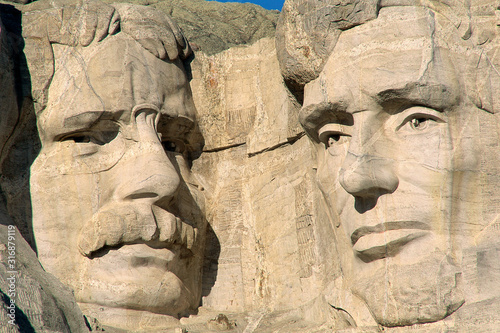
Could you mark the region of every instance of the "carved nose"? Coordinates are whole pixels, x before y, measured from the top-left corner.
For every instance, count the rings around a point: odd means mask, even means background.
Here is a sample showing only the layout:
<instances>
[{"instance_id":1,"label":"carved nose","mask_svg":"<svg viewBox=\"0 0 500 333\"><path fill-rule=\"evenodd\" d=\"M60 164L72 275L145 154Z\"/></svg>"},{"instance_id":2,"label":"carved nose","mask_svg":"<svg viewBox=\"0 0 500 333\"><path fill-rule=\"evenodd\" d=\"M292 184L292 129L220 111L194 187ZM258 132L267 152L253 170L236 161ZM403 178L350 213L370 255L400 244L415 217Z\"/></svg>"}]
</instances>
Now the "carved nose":
<instances>
[{"instance_id":1,"label":"carved nose","mask_svg":"<svg viewBox=\"0 0 500 333\"><path fill-rule=\"evenodd\" d=\"M119 177L119 182L121 183L116 192L119 200L136 200L140 199L149 201L153 203L160 201L167 201L174 197L180 184L180 176L174 164L166 154L158 137L151 114L143 112L136 115L137 133L137 141L131 148L128 155L127 161L121 165Z\"/></svg>"},{"instance_id":2,"label":"carved nose","mask_svg":"<svg viewBox=\"0 0 500 333\"><path fill-rule=\"evenodd\" d=\"M368 198L371 197L375 198L385 194L394 192L398 188L399 181L393 169L391 160L381 157L366 155L356 156L349 151L339 174L339 180L341 185L347 192L356 197Z\"/></svg>"},{"instance_id":3,"label":"carved nose","mask_svg":"<svg viewBox=\"0 0 500 333\"><path fill-rule=\"evenodd\" d=\"M162 154L166 156L158 156L150 154L145 154L136 158L133 166L129 167L123 176L123 184L117 192L119 199L126 200L136 200L141 199L149 201L152 203L167 199L167 201L175 196L180 183L180 178L175 168L166 155Z\"/></svg>"}]
</instances>

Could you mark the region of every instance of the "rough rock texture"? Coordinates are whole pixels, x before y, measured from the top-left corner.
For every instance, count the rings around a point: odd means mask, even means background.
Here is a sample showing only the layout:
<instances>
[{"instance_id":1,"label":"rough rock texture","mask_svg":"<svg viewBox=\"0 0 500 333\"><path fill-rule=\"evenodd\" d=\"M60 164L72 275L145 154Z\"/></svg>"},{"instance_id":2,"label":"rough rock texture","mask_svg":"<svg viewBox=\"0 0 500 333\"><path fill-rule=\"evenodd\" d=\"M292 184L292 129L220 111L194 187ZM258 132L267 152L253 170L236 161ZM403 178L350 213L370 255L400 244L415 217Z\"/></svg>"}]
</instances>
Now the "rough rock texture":
<instances>
[{"instance_id":1,"label":"rough rock texture","mask_svg":"<svg viewBox=\"0 0 500 333\"><path fill-rule=\"evenodd\" d=\"M263 37L274 37L279 12L267 10L257 5L250 3L223 3L215 1L197 0L129 0L125 1L103 0L107 3L127 2L134 4L153 7L166 13L179 25L195 50L202 51L207 54L215 54L234 46L244 44L252 44ZM18 3L29 3L31 0L14 0Z\"/></svg>"},{"instance_id":2,"label":"rough rock texture","mask_svg":"<svg viewBox=\"0 0 500 333\"><path fill-rule=\"evenodd\" d=\"M57 248L51 237L58 234L57 225L66 214L75 225L87 220L107 228L84 228L84 244L92 248L102 240L116 246L99 253L97 262L130 247L115 237L115 225L123 227L123 236L185 235L176 244L191 242L179 218L168 234L166 213L181 201L183 209L174 213L186 216L194 211L208 221L201 285L201 306L196 314L180 318L152 312L80 303L83 312L109 321L109 325L143 329L151 323L171 332L303 332L491 332L498 331L500 286L499 203L499 162L498 77L495 65L499 63L494 2L472 1L470 7L423 0L424 7L398 6L398 1L381 1L377 7L368 1L334 3L308 0L286 2L276 50L272 37L210 55L197 51L189 72L197 126L204 139L203 152L192 156L190 170L171 168L152 135L141 135L130 141L130 156L107 169L112 160L103 157L87 164L77 163L79 156L53 147L93 143L103 137L89 137L89 132L48 135L49 130L62 128L39 122L44 149L33 169L32 192L39 237L43 238L45 249ZM154 77L162 70L156 59L129 40L117 42L123 47L100 50L98 46L113 45L127 32L152 54L161 57L168 45L146 42L142 37L159 37L157 24L147 33L127 28L125 13L121 33L99 26L109 34L100 44L74 45L75 53L66 45L54 45L57 93L48 95L49 108L63 114L82 111L78 107L93 103L86 85L98 87L106 106L128 100L107 98L118 85L114 81L102 89L92 56L114 75L122 75L123 54L132 54L128 85L117 95L138 98L163 89ZM13 194L17 183L26 190L26 183L18 182L16 165L26 165L36 144L29 141L33 134L33 117L27 117L18 133L22 146L12 146L2 164L2 191L13 218L23 221L19 209L27 200ZM101 206L104 201L122 200L115 189L120 180L136 185L136 176L152 170L159 174L169 169L169 180L179 172L185 182L170 200L154 201L159 189L152 183L148 191L130 194L126 205ZM156 128L151 120L141 129L160 132L169 155L190 141L173 137L185 123L173 121L174 126L168 127L170 117ZM139 260L106 266L110 273L94 280L102 288L107 277L124 278L117 270L146 269L156 255L142 253ZM136 225L152 224L147 214L128 219L127 209L139 202L150 205L159 228L152 234ZM116 298L122 291L139 292L131 297L152 306L157 299L139 293L153 290L150 283L142 289L130 285L109 295ZM81 296L87 288L74 284L75 276L58 268L59 276ZM157 1L148 7L166 8L176 18L176 6ZM134 76L146 63L155 68L153 74ZM95 12L114 23L112 11L88 11L90 19ZM303 108L287 90L284 79L299 99L304 98ZM85 192L91 185L98 189L95 201ZM147 159L157 167L138 161L144 152L153 154ZM87 61L92 64L85 68L85 81L77 68ZM97 126L92 129L110 133L114 127ZM109 143L102 143L84 153L106 148ZM66 243L71 254L79 240ZM95 273L90 265L81 282ZM170 270L184 267L179 262L167 265ZM74 54L82 55L83 62L71 60ZM75 33L85 38L87 30L77 29ZM119 48L116 63L108 59ZM133 120L119 131L135 127ZM138 15L127 23L143 22ZM82 85L86 89L72 89L71 84ZM169 77L162 84L179 82ZM73 90L79 98L67 98ZM135 162L121 168L126 159ZM167 190L175 181L160 186ZM86 293L97 298L104 293ZM46 250L44 260L52 260Z\"/></svg>"},{"instance_id":3,"label":"rough rock texture","mask_svg":"<svg viewBox=\"0 0 500 333\"><path fill-rule=\"evenodd\" d=\"M499 325L498 306L483 306L497 303L500 295L498 223L500 194L498 190L499 103L497 97L500 86L498 71L499 38L495 33L495 7L491 1L447 4L432 1L414 3L391 1L375 4L368 1L352 1L335 4L322 1L310 1L306 7L303 1L287 1L278 34L279 55L284 76L299 86L305 84L299 121L316 147L317 167L316 178L328 219L318 219L316 223L334 226L330 231L319 235L335 243L341 266L331 271L330 285L323 291L326 302L336 309L343 309L357 327L372 326L369 316L380 326L393 327L395 331L426 330L488 331ZM309 62L303 52L304 44L320 46ZM320 36L327 30L336 38L330 41ZM298 33L312 38L295 40Z\"/></svg>"},{"instance_id":4,"label":"rough rock texture","mask_svg":"<svg viewBox=\"0 0 500 333\"><path fill-rule=\"evenodd\" d=\"M207 217L219 242L220 252L216 271L208 271L206 278L214 274L215 284L202 303L206 306L231 311L255 310L264 307L281 309L287 304L304 301L300 293L289 294L289 290L300 285L300 276L309 277L313 258L311 254L311 232L308 217L311 201L310 177L306 161L310 159L309 145L296 122L297 106L292 103L278 73L273 39L264 39L251 46L235 48L210 57L198 56L193 65L193 93L199 114L200 128L207 139L204 152L194 163L193 170L202 176L207 195ZM299 259L299 240L304 233L302 248L304 257Z\"/></svg>"},{"instance_id":5,"label":"rough rock texture","mask_svg":"<svg viewBox=\"0 0 500 333\"><path fill-rule=\"evenodd\" d=\"M257 5L249 3L220 3L215 1L193 0L163 0L156 1L140 0L136 4L148 4L152 7L163 11L172 16L173 20L179 25L195 50L199 50L207 54L215 54L234 46L244 44L252 44L263 37L274 37L279 12L266 10Z\"/></svg>"},{"instance_id":6,"label":"rough rock texture","mask_svg":"<svg viewBox=\"0 0 500 333\"><path fill-rule=\"evenodd\" d=\"M108 0L102 0L106 3L128 3L152 7L169 15L181 28L195 51L201 51L209 55L217 53L237 45L252 44L262 38L267 37L274 38L279 11L273 10L267 10L257 5L250 3L223 3L215 1L197 0L128 0L124 1ZM8 2L26 4L32 2L31 0L17 0Z\"/></svg>"},{"instance_id":7,"label":"rough rock texture","mask_svg":"<svg viewBox=\"0 0 500 333\"><path fill-rule=\"evenodd\" d=\"M52 275L44 271L37 259L36 255L12 223L8 225L0 225L0 293L1 297L0 332L43 332L47 331L64 332L88 332L90 327L87 323L75 300L71 290L65 286ZM0 213L2 223L8 223L8 217Z\"/></svg>"}]
</instances>

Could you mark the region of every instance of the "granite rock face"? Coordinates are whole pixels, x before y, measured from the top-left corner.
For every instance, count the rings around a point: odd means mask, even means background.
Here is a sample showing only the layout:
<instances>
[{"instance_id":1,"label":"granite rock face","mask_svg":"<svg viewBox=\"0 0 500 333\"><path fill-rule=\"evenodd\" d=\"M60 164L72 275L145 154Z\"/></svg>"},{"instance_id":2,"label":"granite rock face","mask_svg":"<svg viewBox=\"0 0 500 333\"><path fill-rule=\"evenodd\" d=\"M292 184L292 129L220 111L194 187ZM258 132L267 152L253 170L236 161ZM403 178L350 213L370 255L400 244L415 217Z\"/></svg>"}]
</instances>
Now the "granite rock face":
<instances>
[{"instance_id":1,"label":"granite rock face","mask_svg":"<svg viewBox=\"0 0 500 333\"><path fill-rule=\"evenodd\" d=\"M493 332L499 327L499 186L498 55L496 4L486 1L473 1L466 5L436 2L360 1L286 1L275 38L266 38L278 13L262 11L255 6L196 1L132 1L127 4L93 1L38 1L23 8L26 64L7 56L0 60L17 75L3 75L3 100L11 102L11 117L0 117L4 146L1 163L5 224L15 224L37 252L43 267L74 291L75 299L53 279L46 288L43 272L24 242L20 247L29 263L19 290L47 301L46 322L30 306L20 307L33 327L61 331L105 327L106 331L229 332ZM58 318L66 316L75 320L64 325ZM194 45L194 59L184 36Z\"/></svg>"},{"instance_id":2,"label":"granite rock face","mask_svg":"<svg viewBox=\"0 0 500 333\"><path fill-rule=\"evenodd\" d=\"M310 277L313 263L311 231L308 219L309 210L312 206L310 168L305 162L310 160L310 147L302 131L297 125L297 106L289 98L289 94L280 79L273 39L264 39L248 47L234 48L213 56L199 56L193 63L193 93L199 114L200 128L206 138L204 152L193 164L193 170L202 177L207 197L207 217L219 242L220 252L216 272L207 271L208 276L216 273L214 286L202 302L206 306L228 311L250 311L265 307L280 309L287 308L288 304L302 302L306 296L300 293L288 294L295 287L299 288L301 277ZM303 258L299 259L299 245L303 245ZM303 244L299 244L300 233L304 234Z\"/></svg>"},{"instance_id":3,"label":"granite rock face","mask_svg":"<svg viewBox=\"0 0 500 333\"><path fill-rule=\"evenodd\" d=\"M499 265L490 263L498 261L498 202L499 126L497 93L500 88L500 77L497 72L499 39L495 33L496 7L490 2L457 3L445 5L440 2L387 2L351 1L340 4L320 1L287 1L277 38L282 74L297 87L303 87L303 105L299 114L299 121L316 148L317 170L316 179L328 218L316 223L334 226L330 232L321 235L336 243L342 274L331 270L331 286L323 293L331 307L344 309L357 326L364 326L365 316L356 314L364 305L379 326L418 329L489 331L499 324L498 306L483 308L484 304L498 303L500 294ZM307 45L315 50L309 61L303 51ZM294 41L296 35L309 37ZM331 39L321 37L327 31Z\"/></svg>"},{"instance_id":4,"label":"granite rock face","mask_svg":"<svg viewBox=\"0 0 500 333\"><path fill-rule=\"evenodd\" d=\"M274 37L279 12L266 10L259 6L249 3L222 3L214 1L196 0L172 0L142 1L135 2L143 5L147 4L170 15L175 22L182 28L183 32L191 44L195 51L199 50L206 54L215 54L234 46L246 44L252 44L264 37Z\"/></svg>"},{"instance_id":5,"label":"granite rock face","mask_svg":"<svg viewBox=\"0 0 500 333\"><path fill-rule=\"evenodd\" d=\"M37 134L32 131L26 136L20 134L27 123L23 101L17 93L20 84L19 69L19 36L16 27L16 17L20 19L20 13L10 7L1 5L0 10L0 79L0 152L1 179L0 204L0 291L1 297L0 332L40 332L44 331L71 332L88 332L89 328L81 311L77 305L71 290L42 268L33 250L17 229L16 222L29 215L15 214L17 208L31 207L28 200L16 197L13 184L18 184L17 193L29 193L26 182L22 182L29 158L24 154L25 150L21 148L26 142L26 138ZM11 166L20 166L16 171ZM36 140L32 140L31 146L35 145Z\"/></svg>"}]
</instances>

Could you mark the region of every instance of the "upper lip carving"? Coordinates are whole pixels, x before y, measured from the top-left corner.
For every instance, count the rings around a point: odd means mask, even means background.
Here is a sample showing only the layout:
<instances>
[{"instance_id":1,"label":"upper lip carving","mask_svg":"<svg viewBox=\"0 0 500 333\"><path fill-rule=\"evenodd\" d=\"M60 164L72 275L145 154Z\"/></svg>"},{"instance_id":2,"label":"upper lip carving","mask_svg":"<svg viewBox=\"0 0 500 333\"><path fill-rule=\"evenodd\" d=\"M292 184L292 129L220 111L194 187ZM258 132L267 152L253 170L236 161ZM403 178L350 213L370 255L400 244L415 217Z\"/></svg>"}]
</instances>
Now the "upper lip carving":
<instances>
[{"instance_id":1,"label":"upper lip carving","mask_svg":"<svg viewBox=\"0 0 500 333\"><path fill-rule=\"evenodd\" d=\"M79 236L78 247L82 255L91 258L103 248L116 247L127 244L135 244L139 243L150 244L157 248L171 248L177 244L191 252L197 244L198 234L198 229L182 220L173 214L162 208L145 204L132 204L124 202L107 206L95 214L83 227Z\"/></svg>"},{"instance_id":2,"label":"upper lip carving","mask_svg":"<svg viewBox=\"0 0 500 333\"><path fill-rule=\"evenodd\" d=\"M378 224L374 226L364 226L357 229L351 234L351 242L354 246L360 238L366 235L377 233L382 233L386 231L392 230L409 229L426 230L430 230L430 226L424 223L416 221L397 221L393 222L386 222Z\"/></svg>"}]
</instances>

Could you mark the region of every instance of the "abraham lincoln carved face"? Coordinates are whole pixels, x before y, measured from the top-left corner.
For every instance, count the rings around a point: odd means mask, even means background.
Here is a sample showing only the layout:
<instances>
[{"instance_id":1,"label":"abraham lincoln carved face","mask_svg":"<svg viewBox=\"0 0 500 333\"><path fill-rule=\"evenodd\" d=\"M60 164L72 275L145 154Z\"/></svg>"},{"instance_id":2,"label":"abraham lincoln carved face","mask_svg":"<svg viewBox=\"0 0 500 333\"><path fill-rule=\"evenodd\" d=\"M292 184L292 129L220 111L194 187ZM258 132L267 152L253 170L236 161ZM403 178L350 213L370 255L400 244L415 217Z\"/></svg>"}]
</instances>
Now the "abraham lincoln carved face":
<instances>
[{"instance_id":1,"label":"abraham lincoln carved face","mask_svg":"<svg viewBox=\"0 0 500 333\"><path fill-rule=\"evenodd\" d=\"M498 116L494 115L495 99L490 97L494 82L491 63L483 59L484 54L462 35L446 16L425 7L387 6L380 9L377 18L343 31L318 77L305 85L303 107L300 114L300 121L317 148L317 180L335 230L344 276L344 286L365 303L377 322L385 326L402 326L441 320L455 311L467 300L464 284L466 253L480 244L495 216L487 203L499 195L484 179L492 179L496 154L489 148L498 145ZM469 295L469 301L477 297ZM486 132L479 134L481 128Z\"/></svg>"},{"instance_id":2,"label":"abraham lincoln carved face","mask_svg":"<svg viewBox=\"0 0 500 333\"><path fill-rule=\"evenodd\" d=\"M128 35L121 32L84 47L53 44L55 66L46 106L36 117L43 148L32 166L31 189L36 243L40 260L46 270L74 289L76 299L82 306L90 304L103 308L128 309L129 313L143 311L177 317L187 314L198 307L201 291L201 264L206 222L201 211L202 198L190 172L190 156L202 144L196 132L195 110L185 69L180 58L161 60Z\"/></svg>"}]
</instances>

